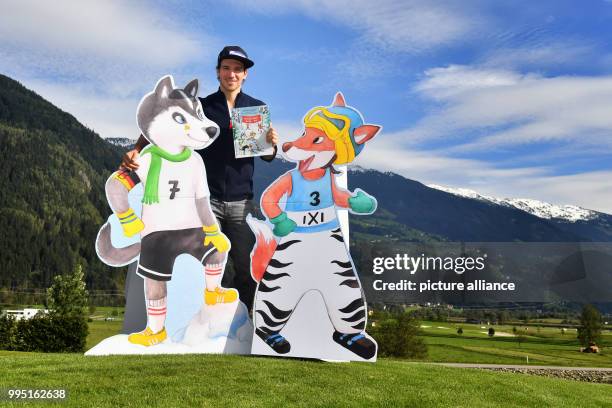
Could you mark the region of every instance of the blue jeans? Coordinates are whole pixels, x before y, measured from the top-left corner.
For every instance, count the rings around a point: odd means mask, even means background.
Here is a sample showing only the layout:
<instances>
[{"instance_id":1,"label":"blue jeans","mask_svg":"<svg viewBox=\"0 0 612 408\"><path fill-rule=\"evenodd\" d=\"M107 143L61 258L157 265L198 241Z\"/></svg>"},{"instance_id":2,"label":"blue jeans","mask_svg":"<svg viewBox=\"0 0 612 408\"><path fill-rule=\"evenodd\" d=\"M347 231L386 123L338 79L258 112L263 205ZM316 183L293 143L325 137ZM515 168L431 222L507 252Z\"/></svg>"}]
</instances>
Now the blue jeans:
<instances>
[{"instance_id":1,"label":"blue jeans","mask_svg":"<svg viewBox=\"0 0 612 408\"><path fill-rule=\"evenodd\" d=\"M222 286L228 288L235 288L238 290L240 299L247 307L249 311L252 310L256 286L256 282L252 279L250 271L250 254L255 243L255 237L245 220L247 214L251 214L257 216L256 210L253 204L252 200L245 200L229 202L221 201L211 197L210 201L212 210L216 217L222 231L228 238L231 243L231 249L229 253L229 260L233 268L226 267L222 282Z\"/></svg>"}]
</instances>

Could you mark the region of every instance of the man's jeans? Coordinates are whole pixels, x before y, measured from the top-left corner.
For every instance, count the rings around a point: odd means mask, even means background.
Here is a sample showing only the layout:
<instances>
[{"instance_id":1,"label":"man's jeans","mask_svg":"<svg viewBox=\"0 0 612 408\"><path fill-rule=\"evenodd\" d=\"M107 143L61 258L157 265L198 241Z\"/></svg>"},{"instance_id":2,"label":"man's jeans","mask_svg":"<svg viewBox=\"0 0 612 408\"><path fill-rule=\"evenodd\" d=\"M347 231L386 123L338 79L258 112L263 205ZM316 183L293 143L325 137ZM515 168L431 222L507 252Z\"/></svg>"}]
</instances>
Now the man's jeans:
<instances>
[{"instance_id":1,"label":"man's jeans","mask_svg":"<svg viewBox=\"0 0 612 408\"><path fill-rule=\"evenodd\" d=\"M250 254L253 248L255 241L255 237L245 220L246 217L249 213L256 217L257 213L252 201L248 200L229 202L220 201L211 197L210 201L213 212L217 219L223 233L227 236L231 243L231 249L228 256L234 269L226 267L222 282L222 286L228 288L235 288L238 290L240 299L247 307L250 311L253 305L256 282L252 279L250 271Z\"/></svg>"}]
</instances>

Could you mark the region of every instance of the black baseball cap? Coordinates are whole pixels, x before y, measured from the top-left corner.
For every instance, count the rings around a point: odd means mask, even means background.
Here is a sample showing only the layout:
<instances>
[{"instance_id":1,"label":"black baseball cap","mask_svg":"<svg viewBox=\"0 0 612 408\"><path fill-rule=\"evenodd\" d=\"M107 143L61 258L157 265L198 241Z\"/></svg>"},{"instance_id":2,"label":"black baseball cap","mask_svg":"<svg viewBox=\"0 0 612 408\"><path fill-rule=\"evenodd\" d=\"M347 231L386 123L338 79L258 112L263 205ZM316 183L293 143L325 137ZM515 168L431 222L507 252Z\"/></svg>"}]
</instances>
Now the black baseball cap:
<instances>
[{"instance_id":1,"label":"black baseball cap","mask_svg":"<svg viewBox=\"0 0 612 408\"><path fill-rule=\"evenodd\" d=\"M246 70L254 65L253 61L249 59L247 53L239 46L225 46L221 51L218 56L217 68L219 67L222 60L225 59L234 59L239 61L243 63Z\"/></svg>"}]
</instances>

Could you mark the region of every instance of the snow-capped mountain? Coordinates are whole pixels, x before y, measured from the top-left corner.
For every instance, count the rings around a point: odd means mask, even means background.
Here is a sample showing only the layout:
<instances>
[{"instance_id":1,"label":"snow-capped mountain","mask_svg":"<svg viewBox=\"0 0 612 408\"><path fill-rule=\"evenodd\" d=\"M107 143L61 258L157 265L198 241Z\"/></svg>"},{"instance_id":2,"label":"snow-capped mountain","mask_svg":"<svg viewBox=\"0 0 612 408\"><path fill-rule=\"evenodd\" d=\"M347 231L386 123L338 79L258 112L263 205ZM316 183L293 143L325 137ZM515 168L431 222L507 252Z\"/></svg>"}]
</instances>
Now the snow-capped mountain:
<instances>
[{"instance_id":1,"label":"snow-capped mountain","mask_svg":"<svg viewBox=\"0 0 612 408\"><path fill-rule=\"evenodd\" d=\"M124 148L129 148L134 146L136 142L135 140L127 138L120 138L114 137L116 138L106 138L105 140L109 143L116 146Z\"/></svg>"},{"instance_id":2,"label":"snow-capped mountain","mask_svg":"<svg viewBox=\"0 0 612 408\"><path fill-rule=\"evenodd\" d=\"M557 205L532 199L522 198L500 198L484 195L472 190L463 188L453 188L432 184L427 186L429 187L459 196L478 200L515 208L527 212L540 218L549 219L559 219L571 222L586 221L597 218L598 214L597 212L573 205Z\"/></svg>"},{"instance_id":3,"label":"snow-capped mountain","mask_svg":"<svg viewBox=\"0 0 612 408\"><path fill-rule=\"evenodd\" d=\"M359 173L363 173L372 170L368 169L361 167L362 166L352 164L348 166L348 171L352 173L354 172Z\"/></svg>"},{"instance_id":4,"label":"snow-capped mountain","mask_svg":"<svg viewBox=\"0 0 612 408\"><path fill-rule=\"evenodd\" d=\"M369 220L375 220L366 226L353 225L353 230L384 237L390 236L403 237L408 230L424 233L430 241L439 239L455 242L612 242L612 215L570 206L555 206L530 200L504 200L487 197L465 190L461 194L427 186L391 172L384 172L351 165L349 169L348 186L351 191L358 187L377 198L379 209ZM272 163L257 162L254 178L254 197L260 197L263 191L280 175L295 167L295 163L275 159ZM411 239L418 240L417 234L412 234ZM358 217L352 217L354 223Z\"/></svg>"}]
</instances>

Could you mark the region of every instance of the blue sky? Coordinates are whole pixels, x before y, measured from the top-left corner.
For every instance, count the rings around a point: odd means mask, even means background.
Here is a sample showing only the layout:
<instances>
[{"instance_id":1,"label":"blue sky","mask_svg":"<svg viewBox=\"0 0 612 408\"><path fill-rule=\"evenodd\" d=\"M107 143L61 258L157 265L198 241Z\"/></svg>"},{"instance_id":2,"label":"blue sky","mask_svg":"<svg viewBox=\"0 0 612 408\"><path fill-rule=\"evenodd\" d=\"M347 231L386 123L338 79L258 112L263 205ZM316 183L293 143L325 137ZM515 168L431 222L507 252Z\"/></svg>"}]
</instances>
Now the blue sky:
<instances>
[{"instance_id":1,"label":"blue sky","mask_svg":"<svg viewBox=\"0 0 612 408\"><path fill-rule=\"evenodd\" d=\"M105 137L136 137L135 109L139 100L163 74L172 73L179 84L195 77L200 78L202 96L217 89L214 68L218 51L225 44L241 44L255 62L243 90L269 103L274 124L284 141L299 136L301 116L312 106L330 103L335 91L342 90L349 104L361 110L367 122L383 125L384 131L372 141L356 164L385 171L393 171L420 182L473 189L481 193L503 197L526 197L562 204L574 204L612 214L612 1L392 1L309 1L239 0L227 2L140 1L3 1L0 19L0 73L13 77L70 113Z\"/></svg>"}]
</instances>

